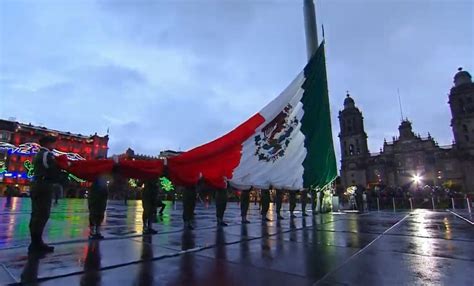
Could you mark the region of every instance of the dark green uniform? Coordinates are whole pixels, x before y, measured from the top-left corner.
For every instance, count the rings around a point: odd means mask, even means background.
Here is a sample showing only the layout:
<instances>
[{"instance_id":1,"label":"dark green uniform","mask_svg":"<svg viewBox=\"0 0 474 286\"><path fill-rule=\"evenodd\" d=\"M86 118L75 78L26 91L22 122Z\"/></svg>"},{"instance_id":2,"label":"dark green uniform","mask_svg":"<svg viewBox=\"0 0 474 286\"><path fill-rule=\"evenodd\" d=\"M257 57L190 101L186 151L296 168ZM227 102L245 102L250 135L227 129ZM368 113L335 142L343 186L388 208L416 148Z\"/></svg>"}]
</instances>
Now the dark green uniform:
<instances>
[{"instance_id":1,"label":"dark green uniform","mask_svg":"<svg viewBox=\"0 0 474 286\"><path fill-rule=\"evenodd\" d=\"M227 224L223 221L225 209L227 204L228 194L227 195L228 190L226 189L218 189L220 190L216 190L215 194L216 204L216 212L217 222L219 226L227 226Z\"/></svg>"},{"instance_id":2,"label":"dark green uniform","mask_svg":"<svg viewBox=\"0 0 474 286\"><path fill-rule=\"evenodd\" d=\"M303 216L307 216L306 212L307 198L308 191L306 190L302 190L300 194L300 199L301 203L302 213Z\"/></svg>"},{"instance_id":3,"label":"dark green uniform","mask_svg":"<svg viewBox=\"0 0 474 286\"><path fill-rule=\"evenodd\" d=\"M103 238L100 232L100 227L103 221L105 214L107 204L108 194L108 187L107 182L110 177L103 175L100 176L94 181L88 194L89 223L90 231L90 238Z\"/></svg>"},{"instance_id":4,"label":"dark green uniform","mask_svg":"<svg viewBox=\"0 0 474 286\"><path fill-rule=\"evenodd\" d=\"M293 213L296 207L296 191L289 191L289 205L291 216L291 217L295 217L294 213Z\"/></svg>"},{"instance_id":5,"label":"dark green uniform","mask_svg":"<svg viewBox=\"0 0 474 286\"><path fill-rule=\"evenodd\" d=\"M247 213L249 208L250 200L250 191L253 189L248 189L250 190L242 190L241 192L240 201L241 215L242 219L242 223L249 223L249 221L247 219Z\"/></svg>"},{"instance_id":6,"label":"dark green uniform","mask_svg":"<svg viewBox=\"0 0 474 286\"><path fill-rule=\"evenodd\" d=\"M30 251L37 250L42 250L51 251L55 248L51 247L47 248L42 239L44 228L49 218L52 201L53 189L53 185L58 182L60 170L57 165L53 154L48 149L42 148L40 150L33 159L34 171L34 179L31 184L31 195L32 211L29 226L31 238Z\"/></svg>"},{"instance_id":7,"label":"dark green uniform","mask_svg":"<svg viewBox=\"0 0 474 286\"><path fill-rule=\"evenodd\" d=\"M157 232L153 230L152 226L154 219L154 215L156 208L156 202L158 191L158 187L159 179L152 179L145 182L145 185L142 193L143 219L143 225L144 233L153 233Z\"/></svg>"},{"instance_id":8,"label":"dark green uniform","mask_svg":"<svg viewBox=\"0 0 474 286\"><path fill-rule=\"evenodd\" d=\"M262 208L261 210L262 220L264 220L268 221L270 219L267 219L266 215L267 215L270 205L270 200L271 202L270 195L270 191L267 189L262 189L261 192L261 202Z\"/></svg>"},{"instance_id":9,"label":"dark green uniform","mask_svg":"<svg viewBox=\"0 0 474 286\"><path fill-rule=\"evenodd\" d=\"M193 218L194 220L194 212L196 196L196 189L194 188L185 188L183 191L183 220L185 224L185 226L191 229L193 228L192 223Z\"/></svg>"},{"instance_id":10,"label":"dark green uniform","mask_svg":"<svg viewBox=\"0 0 474 286\"><path fill-rule=\"evenodd\" d=\"M283 191L278 189L276 191L276 195L275 199L276 205L277 218L279 219L283 219L283 217L281 215L281 211L283 199Z\"/></svg>"}]
</instances>

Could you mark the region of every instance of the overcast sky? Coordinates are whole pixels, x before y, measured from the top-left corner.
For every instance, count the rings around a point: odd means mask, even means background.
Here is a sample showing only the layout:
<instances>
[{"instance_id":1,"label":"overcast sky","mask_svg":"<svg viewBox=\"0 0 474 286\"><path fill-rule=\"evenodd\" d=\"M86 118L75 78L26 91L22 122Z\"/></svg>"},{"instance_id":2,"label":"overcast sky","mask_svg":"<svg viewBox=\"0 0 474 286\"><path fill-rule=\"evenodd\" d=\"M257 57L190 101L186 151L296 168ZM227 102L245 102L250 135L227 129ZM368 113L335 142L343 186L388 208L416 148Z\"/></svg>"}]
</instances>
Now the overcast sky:
<instances>
[{"instance_id":1,"label":"overcast sky","mask_svg":"<svg viewBox=\"0 0 474 286\"><path fill-rule=\"evenodd\" d=\"M139 153L155 155L162 149L185 150L206 142L227 132L259 110L282 91L305 65L306 60L302 0L234 0L167 0L88 1L76 0L36 1L2 0L0 4L0 118L15 117L18 121L76 133L105 135L110 127L110 154L123 153L129 146ZM363 112L371 152L378 152L385 139L397 135L400 121L397 93L399 87L405 115L413 122L415 132L425 135L429 132L441 144L450 144L452 140L447 93L452 86L453 77L459 65L474 73L474 1L470 0L383 0L362 1L352 0L317 0L318 23L325 26L328 76L336 153L340 153L338 140L339 126L337 116L348 89Z\"/></svg>"}]
</instances>

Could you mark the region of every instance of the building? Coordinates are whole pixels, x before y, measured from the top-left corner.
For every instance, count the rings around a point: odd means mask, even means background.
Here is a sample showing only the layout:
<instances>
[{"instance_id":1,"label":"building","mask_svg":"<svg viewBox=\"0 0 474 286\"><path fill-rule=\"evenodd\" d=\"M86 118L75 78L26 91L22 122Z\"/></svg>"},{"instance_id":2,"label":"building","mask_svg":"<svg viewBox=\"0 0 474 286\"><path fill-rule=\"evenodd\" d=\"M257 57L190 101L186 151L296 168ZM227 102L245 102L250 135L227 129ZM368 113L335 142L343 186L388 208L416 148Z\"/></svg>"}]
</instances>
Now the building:
<instances>
[{"instance_id":1,"label":"building","mask_svg":"<svg viewBox=\"0 0 474 286\"><path fill-rule=\"evenodd\" d=\"M407 119L403 120L398 128L400 134L389 142L385 141L379 153L370 153L368 149L367 136L364 127L364 119L362 113L357 107L353 98L348 94L344 102L344 109L339 112L341 160L341 182L345 188L355 185L370 187L380 185L413 189L427 185L434 186L448 186L467 192L474 192L474 138L474 86L471 75L466 71L459 69L454 78L454 85L451 89L449 96L449 102L452 116L451 125L454 138L453 145L445 146L439 146L432 136L421 137L413 132L412 123Z\"/></svg>"},{"instance_id":2,"label":"building","mask_svg":"<svg viewBox=\"0 0 474 286\"><path fill-rule=\"evenodd\" d=\"M32 159L37 150L37 145L32 143L38 143L39 139L46 135L54 135L57 139L56 146L56 150L66 153L72 153L85 159L91 159L101 156L106 158L108 150L108 135L104 136L99 136L96 134L89 136L54 130L43 127L20 123L15 121L0 119L0 143L5 148L0 148L0 194L9 185L14 186L21 191L27 191L31 176L31 165Z\"/></svg>"}]
</instances>

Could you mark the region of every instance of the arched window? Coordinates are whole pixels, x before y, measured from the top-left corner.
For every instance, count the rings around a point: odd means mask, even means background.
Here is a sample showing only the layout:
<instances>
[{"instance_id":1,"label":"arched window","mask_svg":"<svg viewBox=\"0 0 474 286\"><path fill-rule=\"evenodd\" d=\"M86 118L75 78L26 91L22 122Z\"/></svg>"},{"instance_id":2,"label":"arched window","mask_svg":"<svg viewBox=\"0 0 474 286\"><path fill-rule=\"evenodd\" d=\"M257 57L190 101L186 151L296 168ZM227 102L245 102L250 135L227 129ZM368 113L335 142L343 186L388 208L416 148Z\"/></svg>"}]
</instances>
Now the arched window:
<instances>
[{"instance_id":1,"label":"arched window","mask_svg":"<svg viewBox=\"0 0 474 286\"><path fill-rule=\"evenodd\" d=\"M349 149L349 155L352 155L350 156L354 155L354 145L352 144L350 144Z\"/></svg>"}]
</instances>

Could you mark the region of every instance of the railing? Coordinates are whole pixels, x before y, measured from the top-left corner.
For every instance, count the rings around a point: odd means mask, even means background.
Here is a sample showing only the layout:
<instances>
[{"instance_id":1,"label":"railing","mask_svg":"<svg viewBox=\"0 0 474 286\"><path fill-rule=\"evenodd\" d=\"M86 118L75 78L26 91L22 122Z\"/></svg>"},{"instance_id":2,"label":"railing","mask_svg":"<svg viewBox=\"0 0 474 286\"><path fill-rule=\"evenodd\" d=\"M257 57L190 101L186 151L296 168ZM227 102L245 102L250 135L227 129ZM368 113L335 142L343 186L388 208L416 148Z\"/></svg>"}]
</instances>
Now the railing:
<instances>
[{"instance_id":1,"label":"railing","mask_svg":"<svg viewBox=\"0 0 474 286\"><path fill-rule=\"evenodd\" d=\"M444 209L463 210L472 213L474 210L474 200L466 198L433 197L423 198L412 198L374 197L368 197L362 202L364 211L385 211L390 210L395 211L402 210L425 209L430 209L435 210ZM343 210L359 210L357 199L349 199L349 201L341 202L340 201L339 208Z\"/></svg>"}]
</instances>

